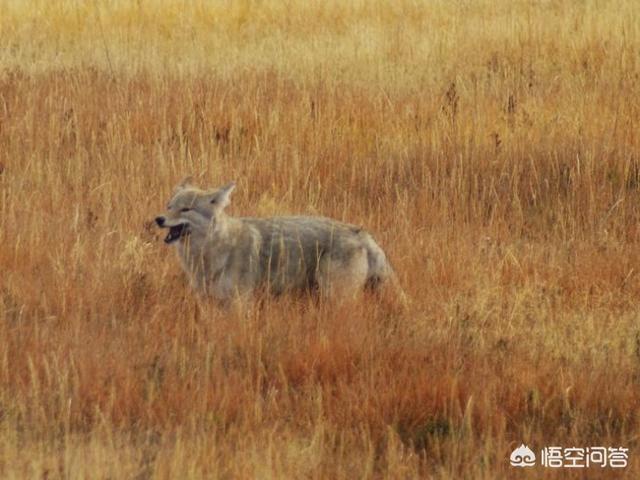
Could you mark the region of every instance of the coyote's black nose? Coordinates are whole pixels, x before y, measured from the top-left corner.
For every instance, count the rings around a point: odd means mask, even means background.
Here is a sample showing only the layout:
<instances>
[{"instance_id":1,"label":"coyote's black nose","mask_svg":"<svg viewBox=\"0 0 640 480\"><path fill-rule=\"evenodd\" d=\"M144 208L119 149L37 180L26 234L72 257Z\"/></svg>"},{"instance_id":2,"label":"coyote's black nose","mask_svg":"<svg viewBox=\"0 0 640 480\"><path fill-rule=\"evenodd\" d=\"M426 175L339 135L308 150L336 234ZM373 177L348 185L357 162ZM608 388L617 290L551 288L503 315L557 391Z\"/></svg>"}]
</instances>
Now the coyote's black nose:
<instances>
[{"instance_id":1,"label":"coyote's black nose","mask_svg":"<svg viewBox=\"0 0 640 480\"><path fill-rule=\"evenodd\" d=\"M159 216L155 218L155 222L157 223L159 227L162 227L164 225L165 219L164 217L160 216Z\"/></svg>"}]
</instances>

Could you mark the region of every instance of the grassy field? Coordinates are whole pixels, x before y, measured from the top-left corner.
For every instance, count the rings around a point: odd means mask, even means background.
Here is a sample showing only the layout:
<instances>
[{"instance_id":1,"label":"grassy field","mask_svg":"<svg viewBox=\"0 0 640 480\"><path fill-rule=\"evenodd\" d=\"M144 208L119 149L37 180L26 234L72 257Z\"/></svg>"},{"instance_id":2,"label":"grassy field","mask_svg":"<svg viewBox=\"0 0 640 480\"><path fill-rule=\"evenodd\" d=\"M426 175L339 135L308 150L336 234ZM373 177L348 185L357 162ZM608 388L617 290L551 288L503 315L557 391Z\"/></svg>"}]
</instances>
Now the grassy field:
<instances>
[{"instance_id":1,"label":"grassy field","mask_svg":"<svg viewBox=\"0 0 640 480\"><path fill-rule=\"evenodd\" d=\"M233 478L280 479L429 478L640 478L640 21L640 3L635 0L319 1L38 0L0 0L0 478ZM235 215L320 214L367 226L387 251L412 302L405 312L367 301L342 309L295 298L277 299L239 315L196 300L173 253L150 220L163 209L174 185L188 173L203 187L238 182L230 212ZM630 448L627 469L514 469L507 458L523 442L538 452L544 446Z\"/></svg>"}]
</instances>

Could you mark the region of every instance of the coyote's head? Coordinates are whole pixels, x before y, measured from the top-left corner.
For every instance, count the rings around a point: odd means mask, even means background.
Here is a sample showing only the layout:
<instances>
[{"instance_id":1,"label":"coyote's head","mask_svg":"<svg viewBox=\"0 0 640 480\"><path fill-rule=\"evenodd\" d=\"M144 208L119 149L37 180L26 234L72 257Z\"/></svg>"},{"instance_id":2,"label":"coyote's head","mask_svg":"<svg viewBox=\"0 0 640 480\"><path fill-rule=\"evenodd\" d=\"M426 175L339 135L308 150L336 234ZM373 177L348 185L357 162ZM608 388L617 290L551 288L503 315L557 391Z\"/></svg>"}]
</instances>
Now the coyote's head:
<instances>
[{"instance_id":1,"label":"coyote's head","mask_svg":"<svg viewBox=\"0 0 640 480\"><path fill-rule=\"evenodd\" d=\"M209 190L202 190L191 185L189 179L185 179L176 187L175 192L168 204L166 213L155 218L156 223L162 228L168 228L169 232L164 240L168 244L184 238L192 232L206 233L210 228L214 227L217 219L230 202L229 197L235 187L235 183L231 183L221 188Z\"/></svg>"}]
</instances>

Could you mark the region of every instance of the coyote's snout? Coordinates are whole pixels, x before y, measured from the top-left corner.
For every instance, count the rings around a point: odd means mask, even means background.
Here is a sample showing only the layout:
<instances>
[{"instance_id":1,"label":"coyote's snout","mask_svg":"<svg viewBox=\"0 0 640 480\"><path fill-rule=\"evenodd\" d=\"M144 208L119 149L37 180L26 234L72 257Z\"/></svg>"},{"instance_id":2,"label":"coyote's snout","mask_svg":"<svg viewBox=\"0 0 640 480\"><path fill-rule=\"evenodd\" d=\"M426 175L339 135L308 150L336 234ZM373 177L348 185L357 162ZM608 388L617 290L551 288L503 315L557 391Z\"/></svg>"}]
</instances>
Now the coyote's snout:
<instances>
[{"instance_id":1,"label":"coyote's snout","mask_svg":"<svg viewBox=\"0 0 640 480\"><path fill-rule=\"evenodd\" d=\"M342 297L352 296L366 287L376 289L384 282L395 276L383 251L368 233L359 227L323 217L296 216L265 218L235 218L226 214L225 209L230 204L230 196L235 186L234 182L218 189L202 190L184 181L177 188L167 207L167 212L154 219L159 227L169 229L164 242L175 245L183 267L195 288L222 301L249 296L259 288L278 294L292 290L317 290L324 296Z\"/></svg>"}]
</instances>

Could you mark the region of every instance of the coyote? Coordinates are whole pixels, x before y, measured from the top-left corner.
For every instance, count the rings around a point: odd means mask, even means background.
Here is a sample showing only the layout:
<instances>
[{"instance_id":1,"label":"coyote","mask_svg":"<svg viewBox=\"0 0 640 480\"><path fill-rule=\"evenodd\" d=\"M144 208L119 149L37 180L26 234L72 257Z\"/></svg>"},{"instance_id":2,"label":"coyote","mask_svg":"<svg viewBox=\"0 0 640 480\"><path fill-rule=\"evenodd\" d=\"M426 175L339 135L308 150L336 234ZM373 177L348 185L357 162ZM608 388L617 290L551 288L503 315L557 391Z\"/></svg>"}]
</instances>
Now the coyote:
<instances>
[{"instance_id":1,"label":"coyote","mask_svg":"<svg viewBox=\"0 0 640 480\"><path fill-rule=\"evenodd\" d=\"M182 265L195 289L224 303L238 298L243 299L262 289L276 295L295 290L317 290L322 297L344 298L354 296L365 287L376 291L384 281L396 279L383 251L370 235L360 227L323 217L293 216L265 218L232 217L224 211L230 203L230 196L235 187L235 182L217 189L203 190L191 185L187 179L177 186L167 208L167 212L155 218L156 225L169 230L164 242L175 245Z\"/></svg>"}]
</instances>

